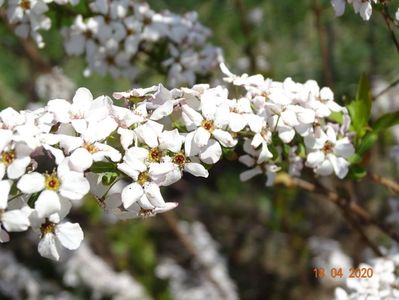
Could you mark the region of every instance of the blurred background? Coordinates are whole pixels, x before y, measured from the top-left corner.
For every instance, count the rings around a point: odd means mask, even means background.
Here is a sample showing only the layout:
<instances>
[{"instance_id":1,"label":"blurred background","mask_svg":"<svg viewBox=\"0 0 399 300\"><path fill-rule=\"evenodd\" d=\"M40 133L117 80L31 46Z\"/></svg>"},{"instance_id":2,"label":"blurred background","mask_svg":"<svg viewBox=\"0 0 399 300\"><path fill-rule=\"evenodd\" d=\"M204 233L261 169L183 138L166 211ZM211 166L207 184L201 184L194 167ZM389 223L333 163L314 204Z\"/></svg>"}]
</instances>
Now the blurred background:
<instances>
[{"instance_id":1,"label":"blurred background","mask_svg":"<svg viewBox=\"0 0 399 300\"><path fill-rule=\"evenodd\" d=\"M147 219L120 221L104 214L95 199L87 199L81 208L71 215L73 220L81 223L86 236L86 244L76 253L66 253L64 261L57 265L39 257L28 242L25 234L13 234L13 242L0 247L0 299L35 299L33 295L46 295L47 299L312 299L332 299L334 288L343 283L339 278L318 280L312 270L317 267L341 267L346 269L371 255L367 246L337 208L321 198L299 190L282 187L266 188L264 177L241 183L238 176L245 168L236 162L225 160L214 167L209 178L202 180L189 175L166 191L166 200L180 202L179 207L172 213ZM262 74L279 81L291 76L296 81L317 80L321 86L328 85L335 91L336 98L342 105L354 97L361 73L369 73L375 96L398 78L399 59L382 17L376 13L369 22L365 22L348 7L344 17L336 18L329 1L229 0L205 1L154 0L148 2L155 11L167 9L180 14L193 10L198 12L200 21L213 31L212 42L223 49L226 62L234 73ZM0 108L11 107L22 109L46 103L48 90L42 87L50 80L44 76L61 77L60 82L71 90L80 86L88 87L96 96L129 89L134 86L145 87L165 81L165 76L149 70L134 83L95 75L89 78L83 77L84 59L65 56L62 40L56 25L48 32L42 32L47 46L38 52L46 64L58 66L63 70L46 76L40 61L33 61L26 56L20 41L2 21L0 25ZM357 201L379 220L395 223L399 209L391 191L375 185L367 178L360 182L339 183L334 178L326 178L323 182L332 189L342 190ZM382 137L369 156L368 171L398 179L397 162L390 155L399 138L396 128ZM376 99L372 109L374 117L399 107L399 89L393 88ZM364 227L376 244L390 248L390 240L372 228ZM304 173L304 178L312 178L312 173ZM10 284L18 285L20 280L21 288L12 288ZM67 91L64 98L72 97Z\"/></svg>"}]
</instances>

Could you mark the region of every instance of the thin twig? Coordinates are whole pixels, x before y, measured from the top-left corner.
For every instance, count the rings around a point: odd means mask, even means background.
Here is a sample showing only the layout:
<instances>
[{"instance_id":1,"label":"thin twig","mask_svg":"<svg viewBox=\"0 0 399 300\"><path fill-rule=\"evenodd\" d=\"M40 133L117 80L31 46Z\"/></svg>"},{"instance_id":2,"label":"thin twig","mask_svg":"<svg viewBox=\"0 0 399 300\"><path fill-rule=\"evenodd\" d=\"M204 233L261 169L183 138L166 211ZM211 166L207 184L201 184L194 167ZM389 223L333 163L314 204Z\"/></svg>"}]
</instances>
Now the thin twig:
<instances>
[{"instance_id":1,"label":"thin twig","mask_svg":"<svg viewBox=\"0 0 399 300\"><path fill-rule=\"evenodd\" d=\"M393 192L399 194L399 183L391 179L387 178L377 175L374 174L370 174L369 177L373 182L380 184L391 190Z\"/></svg>"},{"instance_id":2,"label":"thin twig","mask_svg":"<svg viewBox=\"0 0 399 300\"><path fill-rule=\"evenodd\" d=\"M201 268L205 273L208 279L217 289L224 299L227 299L227 296L224 290L220 285L213 275L210 271L209 268L198 253L198 252L194 245L191 241L189 237L183 232L179 226L177 218L174 212L169 212L161 215L167 224L176 236L186 250L199 264Z\"/></svg>"},{"instance_id":3,"label":"thin twig","mask_svg":"<svg viewBox=\"0 0 399 300\"><path fill-rule=\"evenodd\" d=\"M318 0L314 0L312 9L315 19L315 25L317 30L319 41L320 50L322 59L322 67L323 75L325 82L328 86L333 86L333 79L331 63L331 58L329 48L327 44L326 34L325 29L322 23L322 8Z\"/></svg>"},{"instance_id":4,"label":"thin twig","mask_svg":"<svg viewBox=\"0 0 399 300\"><path fill-rule=\"evenodd\" d=\"M392 88L399 84L399 78L398 78L392 82L386 87L375 95L373 96L373 100L375 100L387 92Z\"/></svg>"},{"instance_id":5,"label":"thin twig","mask_svg":"<svg viewBox=\"0 0 399 300\"><path fill-rule=\"evenodd\" d=\"M392 20L389 14L388 10L386 6L384 6L380 11L383 17L386 24L392 40L399 54L399 43L398 39L397 39L392 27Z\"/></svg>"},{"instance_id":6,"label":"thin twig","mask_svg":"<svg viewBox=\"0 0 399 300\"><path fill-rule=\"evenodd\" d=\"M349 211L353 214L360 220L365 223L374 226L397 242L399 243L399 234L394 228L387 224L381 223L374 218L363 208L356 203L347 201L347 199L341 197L336 193L331 191L323 186L314 184L301 179L291 177L284 173L280 173L276 179L276 183L284 184L288 187L295 187L300 188L306 191L311 192L323 196L322 199L326 200L340 207Z\"/></svg>"}]
</instances>

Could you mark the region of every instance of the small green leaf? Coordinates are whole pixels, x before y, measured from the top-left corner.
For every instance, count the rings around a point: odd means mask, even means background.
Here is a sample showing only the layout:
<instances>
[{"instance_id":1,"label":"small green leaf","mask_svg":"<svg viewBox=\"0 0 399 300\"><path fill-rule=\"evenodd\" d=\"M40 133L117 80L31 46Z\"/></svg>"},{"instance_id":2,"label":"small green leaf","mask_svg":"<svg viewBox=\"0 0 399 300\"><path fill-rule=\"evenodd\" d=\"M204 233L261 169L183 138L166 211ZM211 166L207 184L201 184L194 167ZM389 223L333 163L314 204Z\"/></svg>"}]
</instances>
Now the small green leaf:
<instances>
[{"instance_id":1,"label":"small green leaf","mask_svg":"<svg viewBox=\"0 0 399 300\"><path fill-rule=\"evenodd\" d=\"M349 171L347 178L353 179L355 180L359 180L363 178L367 175L367 170L362 167L358 165L352 165Z\"/></svg>"},{"instance_id":2,"label":"small green leaf","mask_svg":"<svg viewBox=\"0 0 399 300\"><path fill-rule=\"evenodd\" d=\"M348 109L351 116L352 124L353 128L356 133L358 138L362 137L365 134L368 127L368 122L370 115L371 111L372 99L370 86L368 78L366 74L363 74L359 82L358 88L355 100L348 105Z\"/></svg>"},{"instance_id":3,"label":"small green leaf","mask_svg":"<svg viewBox=\"0 0 399 300\"><path fill-rule=\"evenodd\" d=\"M384 114L384 115L377 119L377 120L372 127L375 132L378 132L389 128L395 125L399 124L399 111L396 111L398 112Z\"/></svg>"},{"instance_id":4,"label":"small green leaf","mask_svg":"<svg viewBox=\"0 0 399 300\"><path fill-rule=\"evenodd\" d=\"M356 151L358 155L362 155L366 152L374 145L378 138L378 134L374 132L368 132L362 139L358 147L357 151Z\"/></svg>"},{"instance_id":5,"label":"small green leaf","mask_svg":"<svg viewBox=\"0 0 399 300\"><path fill-rule=\"evenodd\" d=\"M119 175L119 173L117 172L107 172L102 176L101 180L104 185L108 186L112 184L116 179Z\"/></svg>"},{"instance_id":6,"label":"small green leaf","mask_svg":"<svg viewBox=\"0 0 399 300\"><path fill-rule=\"evenodd\" d=\"M99 161L100 162L94 162L92 166L90 167L90 171L94 173L102 173L113 172L117 172L117 170L116 163Z\"/></svg>"},{"instance_id":7,"label":"small green leaf","mask_svg":"<svg viewBox=\"0 0 399 300\"><path fill-rule=\"evenodd\" d=\"M343 116L342 112L332 112L329 116L328 118L332 121L336 122L334 123L342 124L343 122Z\"/></svg>"}]
</instances>

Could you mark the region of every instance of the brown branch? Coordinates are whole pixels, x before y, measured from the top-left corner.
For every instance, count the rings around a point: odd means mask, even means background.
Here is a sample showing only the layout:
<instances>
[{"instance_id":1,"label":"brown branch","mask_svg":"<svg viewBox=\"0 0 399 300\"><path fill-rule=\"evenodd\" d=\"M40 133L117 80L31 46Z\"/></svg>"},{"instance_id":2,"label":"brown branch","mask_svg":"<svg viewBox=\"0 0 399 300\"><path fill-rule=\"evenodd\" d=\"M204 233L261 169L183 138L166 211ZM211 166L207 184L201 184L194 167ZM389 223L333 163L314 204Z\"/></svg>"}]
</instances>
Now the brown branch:
<instances>
[{"instance_id":1,"label":"brown branch","mask_svg":"<svg viewBox=\"0 0 399 300\"><path fill-rule=\"evenodd\" d=\"M217 280L210 271L208 266L202 259L194 245L191 241L189 237L183 232L179 226L177 218L174 212L169 212L161 215L167 224L173 232L187 252L198 262L201 268L204 272L209 281L213 284L223 298L227 299L227 296L223 288L222 288Z\"/></svg>"},{"instance_id":2,"label":"brown branch","mask_svg":"<svg viewBox=\"0 0 399 300\"><path fill-rule=\"evenodd\" d=\"M389 14L388 10L386 6L384 6L380 11L383 17L386 24L392 40L399 54L399 43L398 39L397 39L392 27L393 22Z\"/></svg>"},{"instance_id":3,"label":"brown branch","mask_svg":"<svg viewBox=\"0 0 399 300\"><path fill-rule=\"evenodd\" d=\"M301 179L291 177L284 173L280 173L276 179L276 183L284 184L288 187L294 187L299 188L312 193L320 195L325 200L335 204L339 207L348 211L355 216L360 220L365 223L374 226L384 233L392 239L397 242L399 242L399 234L394 228L387 224L381 223L374 218L363 208L356 203L357 202L350 201L340 196L336 193L331 191L323 186L314 184Z\"/></svg>"},{"instance_id":4,"label":"brown branch","mask_svg":"<svg viewBox=\"0 0 399 300\"><path fill-rule=\"evenodd\" d=\"M315 26L318 34L320 50L321 54L322 62L322 67L323 75L325 82L325 84L332 87L333 85L333 79L330 55L328 44L326 37L326 32L324 27L322 23L322 8L318 0L314 0L312 9L315 19Z\"/></svg>"},{"instance_id":5,"label":"brown branch","mask_svg":"<svg viewBox=\"0 0 399 300\"><path fill-rule=\"evenodd\" d=\"M26 56L31 62L35 70L39 73L46 73L51 71L52 66L43 59L35 44L31 40L22 38L18 36L16 36ZM0 21L5 24L9 31L14 32L14 26L8 22L8 20L4 12L0 10Z\"/></svg>"},{"instance_id":6,"label":"brown branch","mask_svg":"<svg viewBox=\"0 0 399 300\"><path fill-rule=\"evenodd\" d=\"M384 186L393 192L399 194L399 183L391 179L383 177L378 175L372 174L370 174L369 177L373 182L380 184Z\"/></svg>"}]
</instances>

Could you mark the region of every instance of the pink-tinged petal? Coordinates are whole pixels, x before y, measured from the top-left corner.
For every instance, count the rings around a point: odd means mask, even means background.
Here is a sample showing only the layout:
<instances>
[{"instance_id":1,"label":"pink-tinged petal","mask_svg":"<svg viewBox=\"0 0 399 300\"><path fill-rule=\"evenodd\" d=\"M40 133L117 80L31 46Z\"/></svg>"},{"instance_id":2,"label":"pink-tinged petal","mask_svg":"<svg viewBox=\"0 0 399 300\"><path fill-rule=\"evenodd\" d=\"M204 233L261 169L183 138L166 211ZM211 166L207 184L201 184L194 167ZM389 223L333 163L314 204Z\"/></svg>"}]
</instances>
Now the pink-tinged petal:
<instances>
[{"instance_id":1,"label":"pink-tinged petal","mask_svg":"<svg viewBox=\"0 0 399 300\"><path fill-rule=\"evenodd\" d=\"M90 190L90 186L88 180L84 177L82 173L71 171L69 172L67 172L60 178L61 182L60 190L59 191L62 196L72 200L79 200L83 198Z\"/></svg>"},{"instance_id":2,"label":"pink-tinged petal","mask_svg":"<svg viewBox=\"0 0 399 300\"><path fill-rule=\"evenodd\" d=\"M184 165L184 171L188 172L193 175L199 177L203 177L207 178L209 176L209 172L208 171L202 164L198 163L189 162Z\"/></svg>"},{"instance_id":3,"label":"pink-tinged petal","mask_svg":"<svg viewBox=\"0 0 399 300\"><path fill-rule=\"evenodd\" d=\"M144 191L146 195L146 196L150 202L150 203L156 207L163 207L165 204L165 202L161 194L159 186L156 184L151 182L144 184Z\"/></svg>"},{"instance_id":4,"label":"pink-tinged petal","mask_svg":"<svg viewBox=\"0 0 399 300\"><path fill-rule=\"evenodd\" d=\"M21 191L26 194L30 194L38 192L44 189L45 185L45 179L43 175L39 173L35 172L32 173L28 174L26 174L20 178L17 184L17 188Z\"/></svg>"},{"instance_id":5,"label":"pink-tinged petal","mask_svg":"<svg viewBox=\"0 0 399 300\"><path fill-rule=\"evenodd\" d=\"M47 190L43 191L42 191L35 203L35 209L37 212L38 217L41 218L48 216L59 211L60 211L61 207L59 196L56 192Z\"/></svg>"},{"instance_id":6,"label":"pink-tinged petal","mask_svg":"<svg viewBox=\"0 0 399 300\"><path fill-rule=\"evenodd\" d=\"M16 159L8 166L7 171L7 176L11 179L16 179L20 177L25 174L27 168L31 161L31 158L29 157L22 157L24 158Z\"/></svg>"},{"instance_id":7,"label":"pink-tinged petal","mask_svg":"<svg viewBox=\"0 0 399 300\"><path fill-rule=\"evenodd\" d=\"M258 166L254 168L243 172L240 175L240 180L243 181L247 181L255 176L256 176L263 173L262 169Z\"/></svg>"},{"instance_id":8,"label":"pink-tinged petal","mask_svg":"<svg viewBox=\"0 0 399 300\"><path fill-rule=\"evenodd\" d=\"M15 232L26 231L30 225L29 219L27 214L24 211L17 209L13 210L12 210L4 212L1 217L1 221L5 229L9 232Z\"/></svg>"},{"instance_id":9,"label":"pink-tinged petal","mask_svg":"<svg viewBox=\"0 0 399 300\"><path fill-rule=\"evenodd\" d=\"M0 197L0 210L3 210L7 208L8 202L8 198L10 190L12 185L12 181L8 180L4 180L0 181L0 192L1 190Z\"/></svg>"},{"instance_id":10,"label":"pink-tinged petal","mask_svg":"<svg viewBox=\"0 0 399 300\"><path fill-rule=\"evenodd\" d=\"M128 208L134 203L140 199L144 193L143 189L138 183L134 182L124 188L121 195L122 201L124 208Z\"/></svg>"},{"instance_id":11,"label":"pink-tinged petal","mask_svg":"<svg viewBox=\"0 0 399 300\"><path fill-rule=\"evenodd\" d=\"M7 232L0 227L0 243L4 243L9 241L10 239L10 238Z\"/></svg>"},{"instance_id":12,"label":"pink-tinged petal","mask_svg":"<svg viewBox=\"0 0 399 300\"><path fill-rule=\"evenodd\" d=\"M38 245L38 251L41 256L47 258L57 261L58 261L60 256L59 257L60 246L57 241L55 235L52 233L48 233L43 236Z\"/></svg>"},{"instance_id":13,"label":"pink-tinged petal","mask_svg":"<svg viewBox=\"0 0 399 300\"><path fill-rule=\"evenodd\" d=\"M65 222L56 226L55 230L55 234L60 243L66 248L70 250L73 250L78 249L84 237L83 231L78 223Z\"/></svg>"},{"instance_id":14,"label":"pink-tinged petal","mask_svg":"<svg viewBox=\"0 0 399 300\"><path fill-rule=\"evenodd\" d=\"M211 133L204 128L203 127L199 127L195 132L194 139L193 139L195 144L199 147L202 147L207 145L209 140L211 136Z\"/></svg>"},{"instance_id":15,"label":"pink-tinged petal","mask_svg":"<svg viewBox=\"0 0 399 300\"><path fill-rule=\"evenodd\" d=\"M222 149L219 143L214 140L209 140L208 144L205 149L201 149L201 152L199 156L201 160L202 161L207 164L213 164L217 162L220 158L222 154Z\"/></svg>"},{"instance_id":16,"label":"pink-tinged petal","mask_svg":"<svg viewBox=\"0 0 399 300\"><path fill-rule=\"evenodd\" d=\"M93 162L92 156L88 151L87 149L83 148L77 148L71 155L69 161L69 165L72 170L79 172L83 172L90 168Z\"/></svg>"}]
</instances>

